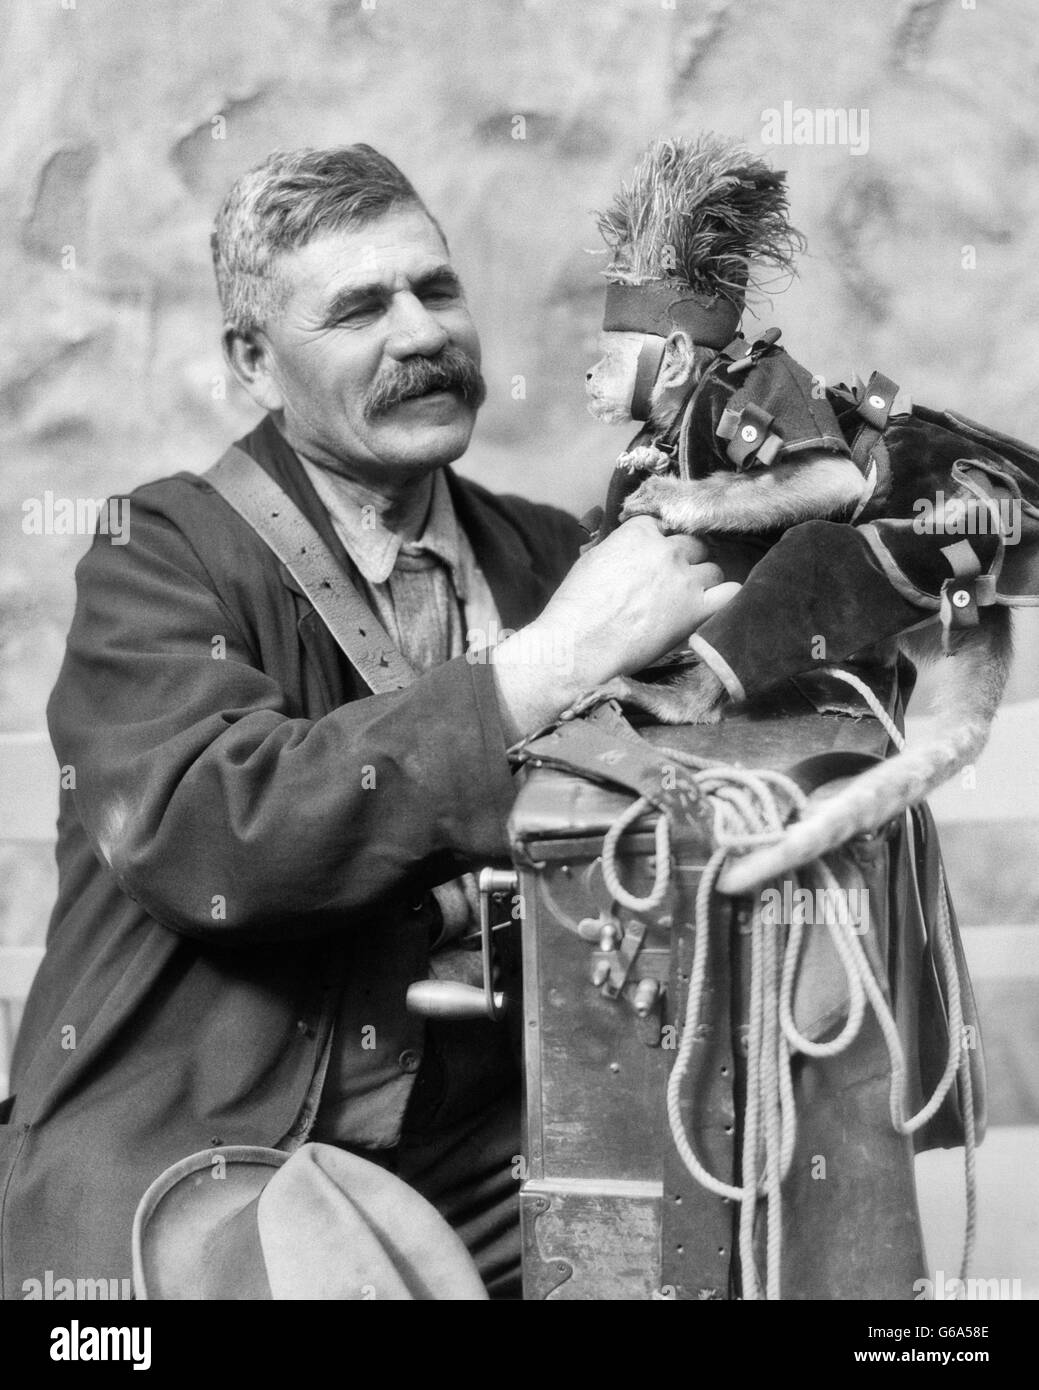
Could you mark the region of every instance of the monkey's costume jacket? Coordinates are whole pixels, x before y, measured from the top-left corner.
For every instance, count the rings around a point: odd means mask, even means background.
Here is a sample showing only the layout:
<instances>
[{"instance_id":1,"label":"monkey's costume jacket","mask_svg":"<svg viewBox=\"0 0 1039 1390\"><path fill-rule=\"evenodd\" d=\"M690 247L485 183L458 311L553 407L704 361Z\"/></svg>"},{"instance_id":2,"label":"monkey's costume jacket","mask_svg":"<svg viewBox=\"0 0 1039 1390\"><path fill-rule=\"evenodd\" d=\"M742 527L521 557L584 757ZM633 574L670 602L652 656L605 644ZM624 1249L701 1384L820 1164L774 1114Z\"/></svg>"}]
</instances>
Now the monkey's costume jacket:
<instances>
[{"instance_id":1,"label":"monkey's costume jacket","mask_svg":"<svg viewBox=\"0 0 1039 1390\"><path fill-rule=\"evenodd\" d=\"M654 443L679 474L694 480L717 470L764 469L813 449L852 457L864 475L864 493L853 516L843 521L811 520L735 545L736 568L726 564L726 540L716 557L729 578L744 579L742 590L691 637L690 647L714 670L734 699L741 700L815 667L849 659L879 642L939 617L947 651L965 629L977 624L982 606L1039 604L1039 451L958 415L915 406L891 379L875 372L868 383L825 390L776 343L777 329L752 342L738 336L718 352L667 435L658 439L645 429L634 443ZM607 503L603 532L614 526L624 499L645 478L618 470Z\"/></svg>"}]
</instances>

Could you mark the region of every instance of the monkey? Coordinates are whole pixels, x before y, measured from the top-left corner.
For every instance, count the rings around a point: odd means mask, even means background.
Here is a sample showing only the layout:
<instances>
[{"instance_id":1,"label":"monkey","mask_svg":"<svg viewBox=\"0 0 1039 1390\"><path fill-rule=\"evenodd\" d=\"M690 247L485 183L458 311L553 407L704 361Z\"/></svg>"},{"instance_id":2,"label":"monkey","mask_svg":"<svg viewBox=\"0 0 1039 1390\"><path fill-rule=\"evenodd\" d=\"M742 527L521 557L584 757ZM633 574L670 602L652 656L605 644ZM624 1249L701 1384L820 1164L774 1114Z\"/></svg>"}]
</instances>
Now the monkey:
<instances>
[{"instance_id":1,"label":"monkey","mask_svg":"<svg viewBox=\"0 0 1039 1390\"><path fill-rule=\"evenodd\" d=\"M746 892L831 852L854 837L873 832L931 794L958 771L976 761L985 746L1008 679L1012 653L1010 617L1005 605L979 607L977 626L965 629L953 649L945 654L939 614L927 615L893 639L914 664L940 662L940 679L936 700L937 734L921 746L906 749L862 774L828 797L816 799L803 819L790 824L782 840L730 862L722 883L727 892ZM806 450L771 465L736 472L723 468L687 480L653 471L625 501L619 522L641 515L654 517L663 530L717 539L782 531L808 520L852 521L868 493L868 481L850 457L820 450ZM565 714L570 719L609 698L639 708L661 723L714 723L730 698L723 681L702 661L658 682L619 677L581 698ZM589 411L603 422L618 423L630 419L637 361L644 335L634 332L605 332L600 337L601 358L585 376ZM675 331L668 337L650 398L649 429L658 439L675 421L717 353L695 345L687 332ZM651 446L642 445L617 461L620 467L657 470L668 461Z\"/></svg>"}]
</instances>

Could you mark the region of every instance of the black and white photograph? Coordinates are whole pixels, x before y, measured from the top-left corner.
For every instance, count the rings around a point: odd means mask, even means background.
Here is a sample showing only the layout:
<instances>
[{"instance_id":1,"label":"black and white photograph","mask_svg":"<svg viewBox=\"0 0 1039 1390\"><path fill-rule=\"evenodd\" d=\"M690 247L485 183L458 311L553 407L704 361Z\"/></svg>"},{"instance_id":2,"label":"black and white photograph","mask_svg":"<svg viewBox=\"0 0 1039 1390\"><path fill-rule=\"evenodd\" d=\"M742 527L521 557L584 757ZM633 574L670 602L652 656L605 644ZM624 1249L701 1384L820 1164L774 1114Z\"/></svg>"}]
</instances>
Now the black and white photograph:
<instances>
[{"instance_id":1,"label":"black and white photograph","mask_svg":"<svg viewBox=\"0 0 1039 1390\"><path fill-rule=\"evenodd\" d=\"M1000 1363L1013 1306L1039 1297L1039 14L1029 0L25 0L0 0L0 432L0 1280L4 1300L52 1306L6 1319L40 1365L106 1362L158 1372L182 1364L215 1310L169 1314L158 1302L615 1301L842 1303L826 1365Z\"/></svg>"}]
</instances>

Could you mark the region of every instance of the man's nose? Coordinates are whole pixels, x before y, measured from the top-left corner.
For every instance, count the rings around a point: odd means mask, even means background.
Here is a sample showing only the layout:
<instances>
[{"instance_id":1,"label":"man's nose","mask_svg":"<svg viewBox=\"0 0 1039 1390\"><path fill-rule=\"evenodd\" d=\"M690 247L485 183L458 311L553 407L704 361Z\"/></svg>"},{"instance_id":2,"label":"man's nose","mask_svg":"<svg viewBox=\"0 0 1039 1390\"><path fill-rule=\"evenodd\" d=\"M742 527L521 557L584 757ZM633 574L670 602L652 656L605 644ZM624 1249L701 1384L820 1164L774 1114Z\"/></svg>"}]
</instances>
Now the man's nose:
<instances>
[{"instance_id":1,"label":"man's nose","mask_svg":"<svg viewBox=\"0 0 1039 1390\"><path fill-rule=\"evenodd\" d=\"M413 295L401 295L395 300L390 334L386 346L388 354L398 360L417 355L435 356L445 348L449 341L449 335L437 318Z\"/></svg>"}]
</instances>

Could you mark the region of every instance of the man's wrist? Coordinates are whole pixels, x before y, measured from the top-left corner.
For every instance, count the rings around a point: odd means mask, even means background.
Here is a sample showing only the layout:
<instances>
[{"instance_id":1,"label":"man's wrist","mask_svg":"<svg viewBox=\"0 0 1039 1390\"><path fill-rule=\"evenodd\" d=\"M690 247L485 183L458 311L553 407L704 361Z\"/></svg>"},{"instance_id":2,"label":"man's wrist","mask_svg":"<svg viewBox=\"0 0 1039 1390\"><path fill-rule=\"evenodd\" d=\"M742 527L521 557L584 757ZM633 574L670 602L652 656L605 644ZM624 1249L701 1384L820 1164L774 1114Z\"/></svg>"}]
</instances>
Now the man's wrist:
<instances>
[{"instance_id":1,"label":"man's wrist","mask_svg":"<svg viewBox=\"0 0 1039 1390\"><path fill-rule=\"evenodd\" d=\"M560 635L555 629L539 625L536 621L512 636L491 651L490 662L494 671L499 704L507 738L513 742L557 718L585 689L576 674L572 641Z\"/></svg>"}]
</instances>

